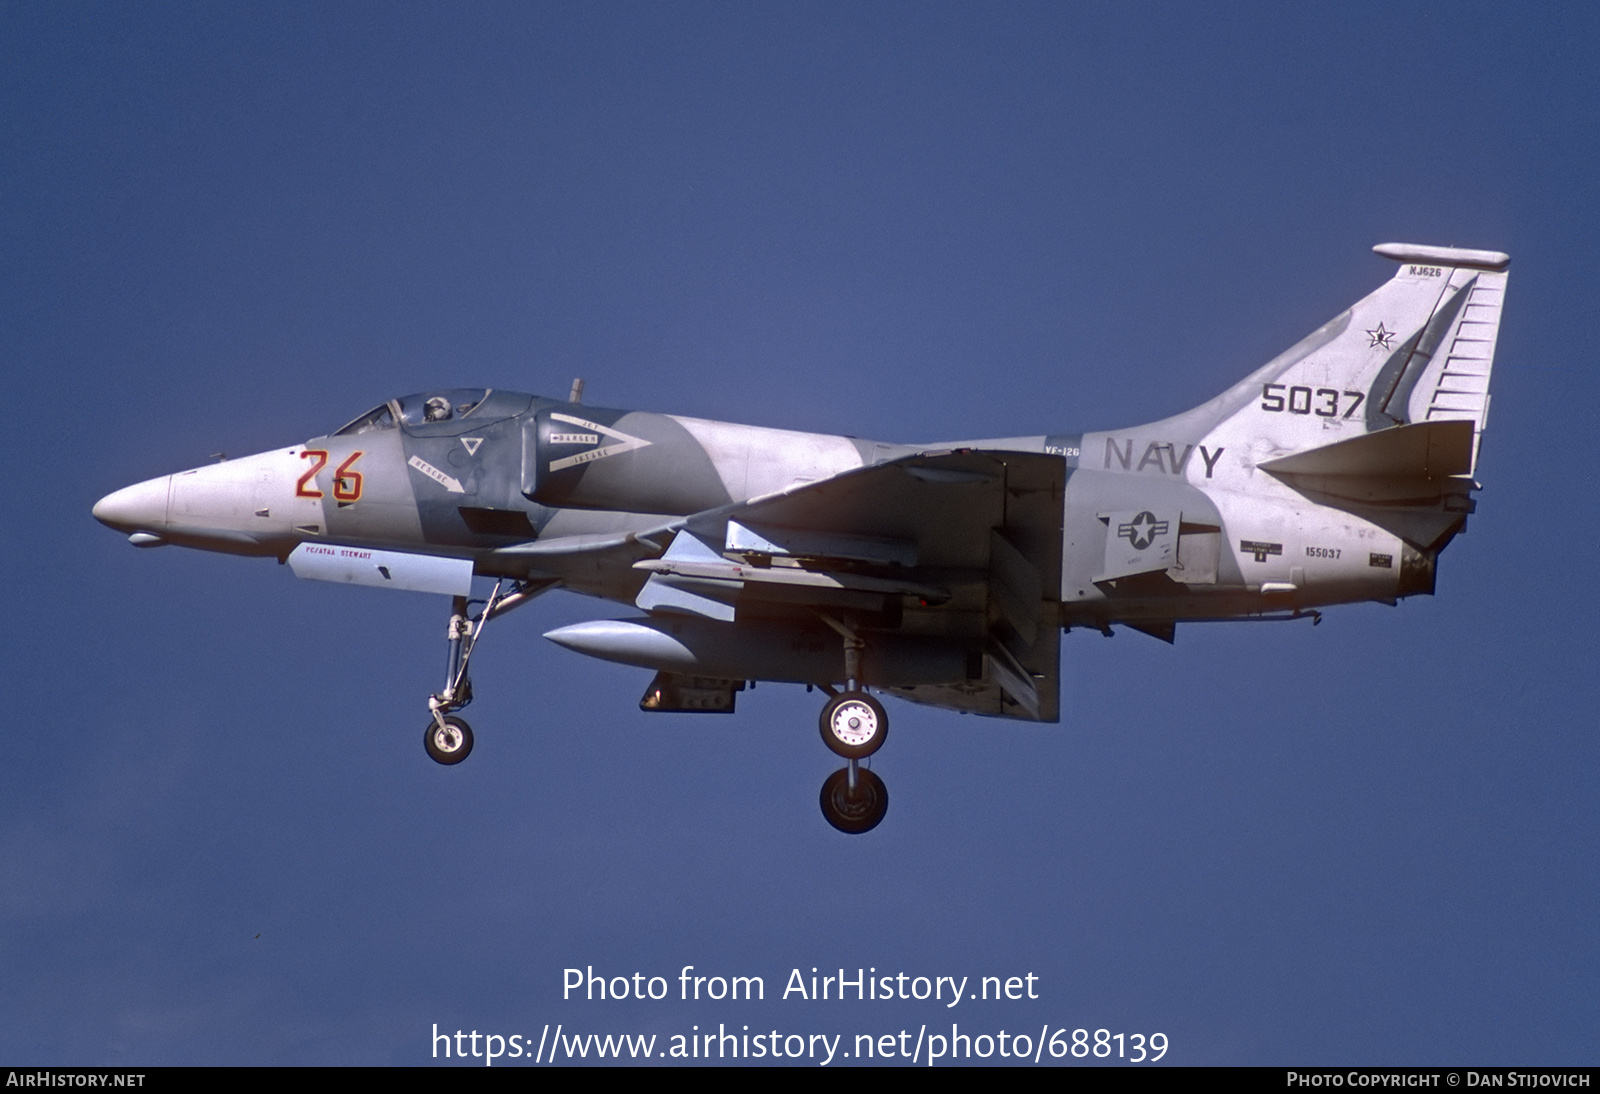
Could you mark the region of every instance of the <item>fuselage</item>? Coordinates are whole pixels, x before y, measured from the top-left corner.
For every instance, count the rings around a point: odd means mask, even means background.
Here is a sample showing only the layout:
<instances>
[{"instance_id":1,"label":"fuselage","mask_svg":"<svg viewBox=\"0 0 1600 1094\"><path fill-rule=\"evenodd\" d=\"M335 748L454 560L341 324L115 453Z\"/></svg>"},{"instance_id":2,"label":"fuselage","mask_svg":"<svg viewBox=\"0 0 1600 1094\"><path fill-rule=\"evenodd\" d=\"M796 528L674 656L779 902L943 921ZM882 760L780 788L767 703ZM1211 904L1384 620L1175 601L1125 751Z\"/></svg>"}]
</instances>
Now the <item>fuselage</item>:
<instances>
[{"instance_id":1,"label":"fuselage","mask_svg":"<svg viewBox=\"0 0 1600 1094\"><path fill-rule=\"evenodd\" d=\"M1375 251L1400 265L1389 281L1206 403L1163 420L1119 430L905 445L578 404L508 391L451 388L389 400L337 431L289 447L152 479L103 497L93 513L143 547L171 544L286 561L297 576L450 597L446 683L428 699L427 754L441 765L459 764L473 749L473 731L457 714L473 700L468 665L487 622L557 586L629 606L627 617L572 622L544 634L566 650L654 672L638 705L643 713L733 713L738 693L755 680L803 683L827 694L818 723L825 745L847 764L826 779L819 802L830 825L853 834L881 822L889 800L881 778L858 764L883 746L889 715L874 693L951 711L1044 724L1061 719L1061 629L1130 627L1171 642L1178 622L1312 617L1324 606L1433 592L1435 559L1474 511L1475 472L1509 259L1504 253L1386 243Z\"/></svg>"},{"instance_id":2,"label":"fuselage","mask_svg":"<svg viewBox=\"0 0 1600 1094\"><path fill-rule=\"evenodd\" d=\"M159 477L112 493L95 505L94 516L145 546L173 544L228 553L286 558L301 544L323 543L471 559L475 572L492 577L550 577L574 591L631 603L646 577L632 563L658 551L684 517L791 490L911 453L964 449L1054 454L1065 464L1060 573L1055 576L1063 625L1243 617L1432 591L1432 558L1380 526L1342 509L1316 505L1254 464L1253 453L1153 436L1149 428L1105 433L1048 435L911 446L584 405L500 390L454 389L393 399L329 435L300 444ZM641 551L616 553L595 548L644 536Z\"/></svg>"}]
</instances>

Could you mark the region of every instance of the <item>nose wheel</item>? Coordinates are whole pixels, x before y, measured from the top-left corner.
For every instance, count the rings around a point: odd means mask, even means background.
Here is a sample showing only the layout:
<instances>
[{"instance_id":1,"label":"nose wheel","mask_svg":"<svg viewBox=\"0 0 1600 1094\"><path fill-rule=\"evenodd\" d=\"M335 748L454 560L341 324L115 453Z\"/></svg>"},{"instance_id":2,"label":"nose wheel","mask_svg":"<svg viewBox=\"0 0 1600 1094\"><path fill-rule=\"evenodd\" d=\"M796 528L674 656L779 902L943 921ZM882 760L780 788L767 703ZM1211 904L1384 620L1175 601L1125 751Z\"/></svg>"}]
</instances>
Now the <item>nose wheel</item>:
<instances>
[{"instance_id":1,"label":"nose wheel","mask_svg":"<svg viewBox=\"0 0 1600 1094\"><path fill-rule=\"evenodd\" d=\"M453 716L443 716L429 724L425 731L424 744L427 753L435 762L445 765L453 765L465 760L473 748L474 740L471 728L463 719Z\"/></svg>"}]
</instances>

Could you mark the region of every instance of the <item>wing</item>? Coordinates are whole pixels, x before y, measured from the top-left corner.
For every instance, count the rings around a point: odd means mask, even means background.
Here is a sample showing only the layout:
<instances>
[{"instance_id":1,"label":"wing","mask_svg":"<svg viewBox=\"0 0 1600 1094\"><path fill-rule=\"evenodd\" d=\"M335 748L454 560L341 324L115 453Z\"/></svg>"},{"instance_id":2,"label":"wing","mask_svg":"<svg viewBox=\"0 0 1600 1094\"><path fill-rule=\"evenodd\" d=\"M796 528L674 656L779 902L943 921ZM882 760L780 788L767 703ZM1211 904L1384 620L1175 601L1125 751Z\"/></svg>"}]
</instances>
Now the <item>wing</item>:
<instances>
[{"instance_id":1,"label":"wing","mask_svg":"<svg viewBox=\"0 0 1600 1094\"><path fill-rule=\"evenodd\" d=\"M875 644L889 652L902 641L960 647L965 671L952 679L896 678L888 652L873 683L913 701L982 714L1053 722L1058 718L1059 598L1064 461L1056 455L964 450L918 454L689 517L661 558L638 560L633 567L650 573L636 603L649 611L685 613L727 622L783 621L815 628L817 621L858 627L871 653Z\"/></svg>"}]
</instances>

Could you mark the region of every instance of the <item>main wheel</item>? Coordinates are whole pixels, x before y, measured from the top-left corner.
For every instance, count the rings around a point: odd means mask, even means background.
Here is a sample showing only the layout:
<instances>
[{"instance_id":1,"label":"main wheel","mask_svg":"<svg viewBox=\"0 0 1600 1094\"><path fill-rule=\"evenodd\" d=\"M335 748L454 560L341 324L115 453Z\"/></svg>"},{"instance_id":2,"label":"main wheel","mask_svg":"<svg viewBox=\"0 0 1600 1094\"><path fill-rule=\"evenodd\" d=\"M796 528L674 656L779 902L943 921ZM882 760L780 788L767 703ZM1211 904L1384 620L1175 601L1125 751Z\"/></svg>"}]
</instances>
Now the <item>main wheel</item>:
<instances>
[{"instance_id":1,"label":"main wheel","mask_svg":"<svg viewBox=\"0 0 1600 1094\"><path fill-rule=\"evenodd\" d=\"M445 765L453 765L465 760L473 748L474 740L471 728L464 720L453 716L445 716L441 725L436 721L429 724L425 731L424 743L427 753L435 762Z\"/></svg>"},{"instance_id":2,"label":"main wheel","mask_svg":"<svg viewBox=\"0 0 1600 1094\"><path fill-rule=\"evenodd\" d=\"M888 799L886 787L882 780L869 770L858 768L855 791L851 791L849 785L849 768L843 768L829 776L823 785L820 797L821 808L826 821L839 831L849 834L860 834L871 830L881 822L887 811Z\"/></svg>"},{"instance_id":3,"label":"main wheel","mask_svg":"<svg viewBox=\"0 0 1600 1094\"><path fill-rule=\"evenodd\" d=\"M861 759L871 755L881 747L887 735L888 719L883 707L877 700L862 692L845 692L830 699L823 709L820 718L821 735L830 750L847 759Z\"/></svg>"}]
</instances>

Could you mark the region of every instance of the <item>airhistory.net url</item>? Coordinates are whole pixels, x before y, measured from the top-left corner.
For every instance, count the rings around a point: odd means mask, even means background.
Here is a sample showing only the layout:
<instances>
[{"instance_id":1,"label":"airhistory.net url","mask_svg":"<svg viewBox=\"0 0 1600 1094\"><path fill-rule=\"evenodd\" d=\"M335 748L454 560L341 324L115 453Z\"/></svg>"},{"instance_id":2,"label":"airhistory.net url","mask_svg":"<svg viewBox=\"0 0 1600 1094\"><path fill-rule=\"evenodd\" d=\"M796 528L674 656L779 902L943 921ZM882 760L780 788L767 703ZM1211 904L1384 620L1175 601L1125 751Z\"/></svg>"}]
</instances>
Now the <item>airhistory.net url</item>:
<instances>
[{"instance_id":1,"label":"airhistory.net url","mask_svg":"<svg viewBox=\"0 0 1600 1094\"><path fill-rule=\"evenodd\" d=\"M545 1025L539 1037L441 1031L433 1025L432 1046L434 1059L461 1059L491 1066L498 1061L537 1064L577 1061L661 1060L695 1062L738 1060L808 1061L823 1067L838 1060L891 1060L930 1066L942 1061L998 1060L1032 1064L1069 1059L1155 1063L1170 1047L1165 1034L1113 1034L1104 1029L1095 1030L1042 1027L1038 1035L1018 1033L964 1033L952 1022L949 1034L929 1031L925 1023L915 1034L908 1030L876 1035L858 1033L847 1050L841 1034L784 1034L777 1030L751 1033L748 1026L732 1033L720 1022L716 1032L701 1032L696 1024L688 1035L567 1033L563 1025Z\"/></svg>"}]
</instances>

